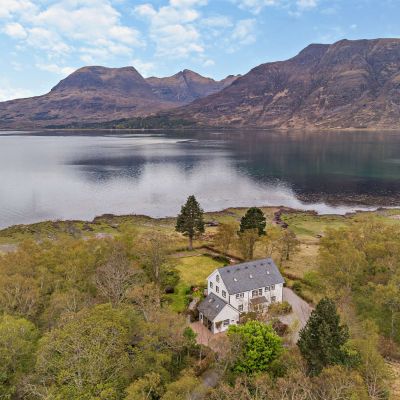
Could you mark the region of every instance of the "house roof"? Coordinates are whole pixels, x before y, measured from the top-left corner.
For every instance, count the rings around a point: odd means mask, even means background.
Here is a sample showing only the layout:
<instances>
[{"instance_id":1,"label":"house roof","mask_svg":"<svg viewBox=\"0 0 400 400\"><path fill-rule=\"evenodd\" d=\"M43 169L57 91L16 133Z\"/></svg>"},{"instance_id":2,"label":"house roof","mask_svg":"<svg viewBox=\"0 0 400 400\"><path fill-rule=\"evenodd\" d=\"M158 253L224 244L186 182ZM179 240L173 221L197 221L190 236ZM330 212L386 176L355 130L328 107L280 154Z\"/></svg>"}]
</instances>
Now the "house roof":
<instances>
[{"instance_id":1,"label":"house roof","mask_svg":"<svg viewBox=\"0 0 400 400\"><path fill-rule=\"evenodd\" d=\"M268 258L229 266L217 269L226 287L229 294L234 294L256 289L259 288L284 283L284 279L272 259Z\"/></svg>"},{"instance_id":2,"label":"house roof","mask_svg":"<svg viewBox=\"0 0 400 400\"><path fill-rule=\"evenodd\" d=\"M224 307L228 305L226 302L211 292L199 305L198 307L198 311L202 313L206 318L212 321L213 321L215 317L219 314Z\"/></svg>"}]
</instances>

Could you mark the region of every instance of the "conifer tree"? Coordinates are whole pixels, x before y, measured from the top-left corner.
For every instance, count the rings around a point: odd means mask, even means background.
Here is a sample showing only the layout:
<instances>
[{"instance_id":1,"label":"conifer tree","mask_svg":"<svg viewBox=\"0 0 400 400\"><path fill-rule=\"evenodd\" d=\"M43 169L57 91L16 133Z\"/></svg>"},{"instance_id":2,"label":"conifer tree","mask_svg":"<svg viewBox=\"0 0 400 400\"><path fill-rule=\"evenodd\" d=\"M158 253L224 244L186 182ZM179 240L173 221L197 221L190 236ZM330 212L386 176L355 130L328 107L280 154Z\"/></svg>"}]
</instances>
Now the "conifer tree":
<instances>
[{"instance_id":1,"label":"conifer tree","mask_svg":"<svg viewBox=\"0 0 400 400\"><path fill-rule=\"evenodd\" d=\"M337 312L335 303L326 297L320 301L312 312L310 317L305 327L300 331L300 338L297 344L303 356L307 363L309 375L318 375L324 367L332 365L345 364L349 360L349 356L344 346L349 338L348 326L344 325L340 325L340 317Z\"/></svg>"},{"instance_id":2,"label":"conifer tree","mask_svg":"<svg viewBox=\"0 0 400 400\"><path fill-rule=\"evenodd\" d=\"M194 237L198 234L204 233L203 211L201 208L194 195L188 197L186 204L182 206L181 211L177 218L176 231L180 232L189 238L189 250L193 250L193 241Z\"/></svg>"},{"instance_id":3,"label":"conifer tree","mask_svg":"<svg viewBox=\"0 0 400 400\"><path fill-rule=\"evenodd\" d=\"M244 232L250 229L257 229L259 236L265 235L266 219L261 209L255 207L251 207L253 208L248 209L245 215L241 219L240 228L240 232Z\"/></svg>"}]
</instances>

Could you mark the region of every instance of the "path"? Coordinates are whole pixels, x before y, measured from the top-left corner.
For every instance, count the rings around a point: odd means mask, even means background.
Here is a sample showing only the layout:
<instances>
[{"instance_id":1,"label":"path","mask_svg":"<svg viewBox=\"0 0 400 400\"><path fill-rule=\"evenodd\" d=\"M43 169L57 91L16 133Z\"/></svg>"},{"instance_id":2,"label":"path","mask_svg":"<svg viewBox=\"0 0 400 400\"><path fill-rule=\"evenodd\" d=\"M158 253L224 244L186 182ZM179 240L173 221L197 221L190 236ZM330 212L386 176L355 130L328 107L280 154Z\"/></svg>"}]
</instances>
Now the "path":
<instances>
[{"instance_id":1,"label":"path","mask_svg":"<svg viewBox=\"0 0 400 400\"><path fill-rule=\"evenodd\" d=\"M299 325L296 330L293 336L293 341L297 342L299 335L300 330L305 326L308 320L313 309L306 301L301 298L295 293L291 289L284 287L283 290L283 301L286 301L290 303L292 307L292 313L286 315L279 318L282 322L290 326L292 324L297 320Z\"/></svg>"}]
</instances>

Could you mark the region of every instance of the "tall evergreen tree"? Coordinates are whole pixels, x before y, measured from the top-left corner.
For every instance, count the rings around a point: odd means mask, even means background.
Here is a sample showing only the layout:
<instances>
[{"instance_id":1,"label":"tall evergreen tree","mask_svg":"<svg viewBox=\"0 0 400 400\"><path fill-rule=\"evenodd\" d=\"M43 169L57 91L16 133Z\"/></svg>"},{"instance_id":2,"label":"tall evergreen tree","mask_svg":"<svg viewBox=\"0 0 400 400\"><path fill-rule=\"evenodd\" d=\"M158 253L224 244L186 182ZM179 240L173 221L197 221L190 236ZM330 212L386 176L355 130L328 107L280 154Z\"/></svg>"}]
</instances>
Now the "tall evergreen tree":
<instances>
[{"instance_id":1,"label":"tall evergreen tree","mask_svg":"<svg viewBox=\"0 0 400 400\"><path fill-rule=\"evenodd\" d=\"M329 299L325 298L320 301L312 312L310 317L305 327L300 331L300 338L297 344L303 356L307 363L309 375L318 375L324 367L331 365L344 364L348 361L348 354L344 346L349 338L348 326L344 325L340 325L340 316L338 315L335 303Z\"/></svg>"},{"instance_id":2,"label":"tall evergreen tree","mask_svg":"<svg viewBox=\"0 0 400 400\"><path fill-rule=\"evenodd\" d=\"M176 231L180 232L189 238L189 250L193 250L193 241L194 237L198 234L204 233L203 211L201 208L194 195L188 197L186 204L182 206L181 211L177 218Z\"/></svg>"},{"instance_id":3,"label":"tall evergreen tree","mask_svg":"<svg viewBox=\"0 0 400 400\"><path fill-rule=\"evenodd\" d=\"M256 207L253 207L248 209L245 215L241 218L240 229L242 233L246 230L251 229L257 229L259 236L265 235L266 219L261 209Z\"/></svg>"}]
</instances>

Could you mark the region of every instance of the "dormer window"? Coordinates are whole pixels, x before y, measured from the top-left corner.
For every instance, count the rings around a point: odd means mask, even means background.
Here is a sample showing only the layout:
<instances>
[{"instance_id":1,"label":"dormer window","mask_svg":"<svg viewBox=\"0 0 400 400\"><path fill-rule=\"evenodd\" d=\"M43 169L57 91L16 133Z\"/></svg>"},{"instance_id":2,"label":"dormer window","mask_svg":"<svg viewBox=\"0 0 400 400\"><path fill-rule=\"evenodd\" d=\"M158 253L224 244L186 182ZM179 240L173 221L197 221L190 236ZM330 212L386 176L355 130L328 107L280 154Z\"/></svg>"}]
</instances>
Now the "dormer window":
<instances>
[{"instance_id":1,"label":"dormer window","mask_svg":"<svg viewBox=\"0 0 400 400\"><path fill-rule=\"evenodd\" d=\"M220 280L220 279L219 275L216 275L216 281L219 282Z\"/></svg>"}]
</instances>

